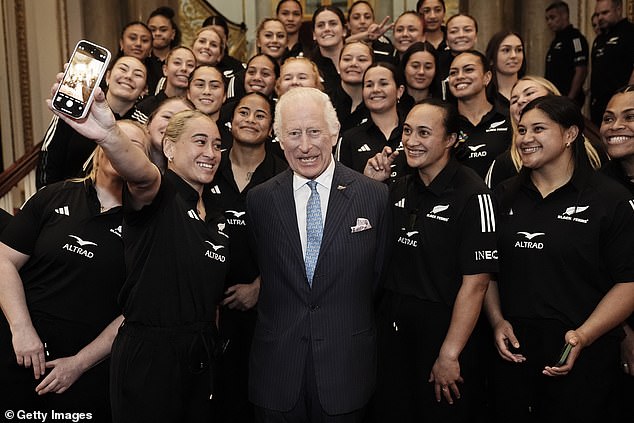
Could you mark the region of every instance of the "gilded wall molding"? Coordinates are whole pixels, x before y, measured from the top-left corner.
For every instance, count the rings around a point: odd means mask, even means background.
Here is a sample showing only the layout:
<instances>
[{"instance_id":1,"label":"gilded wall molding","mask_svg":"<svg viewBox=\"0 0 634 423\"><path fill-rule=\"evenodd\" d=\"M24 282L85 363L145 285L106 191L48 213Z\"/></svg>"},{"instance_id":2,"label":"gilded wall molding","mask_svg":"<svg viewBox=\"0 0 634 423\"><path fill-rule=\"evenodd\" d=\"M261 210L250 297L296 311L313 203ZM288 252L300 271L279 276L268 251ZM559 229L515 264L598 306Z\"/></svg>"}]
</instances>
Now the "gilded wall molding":
<instances>
[{"instance_id":1,"label":"gilded wall molding","mask_svg":"<svg viewBox=\"0 0 634 423\"><path fill-rule=\"evenodd\" d=\"M25 151L29 149L33 146L33 130L31 106L30 79L29 71L28 48L26 29L26 21L25 0L16 0L15 5L16 33L17 45L21 47L16 49L19 69L19 85L21 109L21 117L24 149L14 147L14 151Z\"/></svg>"},{"instance_id":2,"label":"gilded wall molding","mask_svg":"<svg viewBox=\"0 0 634 423\"><path fill-rule=\"evenodd\" d=\"M205 19L211 15L216 15L220 13L203 0L181 0L178 11L179 23L182 34L182 44L188 46L192 46L196 33L201 27ZM223 16L227 20L229 29L229 38L228 43L230 47L229 54L234 57L241 60L246 61L247 46L246 33L246 28L237 23L231 21Z\"/></svg>"},{"instance_id":3,"label":"gilded wall molding","mask_svg":"<svg viewBox=\"0 0 634 423\"><path fill-rule=\"evenodd\" d=\"M57 0L57 5L56 9L57 13L57 19L59 32L60 42L60 63L66 63L66 62L70 56L69 35L68 22L67 11L67 7L66 0Z\"/></svg>"}]
</instances>

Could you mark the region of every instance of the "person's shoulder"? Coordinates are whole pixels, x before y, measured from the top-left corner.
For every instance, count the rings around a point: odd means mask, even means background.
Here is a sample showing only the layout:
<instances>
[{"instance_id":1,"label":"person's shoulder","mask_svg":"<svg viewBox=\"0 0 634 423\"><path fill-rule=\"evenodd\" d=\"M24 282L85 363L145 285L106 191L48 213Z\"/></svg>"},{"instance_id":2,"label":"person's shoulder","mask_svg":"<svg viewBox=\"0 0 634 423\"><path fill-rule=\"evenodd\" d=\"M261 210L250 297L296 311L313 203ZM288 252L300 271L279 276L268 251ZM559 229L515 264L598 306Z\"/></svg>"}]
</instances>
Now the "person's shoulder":
<instances>
[{"instance_id":1,"label":"person's shoulder","mask_svg":"<svg viewBox=\"0 0 634 423\"><path fill-rule=\"evenodd\" d=\"M589 178L589 185L593 187L595 194L605 201L613 200L618 202L624 200L632 199L632 193L622 184L604 172L600 171L591 171Z\"/></svg>"},{"instance_id":2,"label":"person's shoulder","mask_svg":"<svg viewBox=\"0 0 634 423\"><path fill-rule=\"evenodd\" d=\"M45 196L54 196L67 195L74 192L79 190L83 190L87 189L87 184L89 184L89 180L77 179L71 179L69 180L59 181L41 188L41 189L37 191L36 195Z\"/></svg>"},{"instance_id":3,"label":"person's shoulder","mask_svg":"<svg viewBox=\"0 0 634 423\"><path fill-rule=\"evenodd\" d=\"M32 196L26 201L29 205L42 208L47 208L47 205L69 203L67 204L75 203L74 199L80 198L79 195L86 195L88 188L87 184L90 182L80 180L64 180L47 185L41 188Z\"/></svg>"},{"instance_id":4,"label":"person's shoulder","mask_svg":"<svg viewBox=\"0 0 634 423\"><path fill-rule=\"evenodd\" d=\"M343 132L342 137L345 139L353 139L359 136L360 135L364 135L367 130L372 123L370 119L369 119L357 126L350 128Z\"/></svg>"},{"instance_id":5,"label":"person's shoulder","mask_svg":"<svg viewBox=\"0 0 634 423\"><path fill-rule=\"evenodd\" d=\"M455 175L455 180L463 184L469 184L473 188L489 191L489 190L484 181L477 173L476 171L469 167L459 162L457 168Z\"/></svg>"},{"instance_id":6,"label":"person's shoulder","mask_svg":"<svg viewBox=\"0 0 634 423\"><path fill-rule=\"evenodd\" d=\"M292 171L287 168L271 178L261 183L249 190L246 196L255 197L265 195L269 195L270 192L277 187L286 183L292 183Z\"/></svg>"}]
</instances>

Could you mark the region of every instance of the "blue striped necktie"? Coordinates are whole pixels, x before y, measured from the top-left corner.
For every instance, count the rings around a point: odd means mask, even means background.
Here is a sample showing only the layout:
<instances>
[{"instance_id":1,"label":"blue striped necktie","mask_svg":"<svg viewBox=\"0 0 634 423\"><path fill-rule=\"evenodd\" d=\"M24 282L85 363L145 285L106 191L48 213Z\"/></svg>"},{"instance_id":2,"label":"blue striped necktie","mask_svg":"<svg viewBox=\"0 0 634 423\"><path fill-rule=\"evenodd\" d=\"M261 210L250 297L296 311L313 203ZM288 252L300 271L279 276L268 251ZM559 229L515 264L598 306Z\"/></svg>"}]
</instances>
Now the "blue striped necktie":
<instances>
[{"instance_id":1,"label":"blue striped necktie","mask_svg":"<svg viewBox=\"0 0 634 423\"><path fill-rule=\"evenodd\" d=\"M322 221L320 197L317 188L317 181L311 180L306 183L311 188L311 193L307 203L307 210L306 208L307 217L306 221L307 227L307 244L305 260L306 273L309 285L312 289L312 284L315 268L319 254L320 247L323 231L323 225Z\"/></svg>"}]
</instances>

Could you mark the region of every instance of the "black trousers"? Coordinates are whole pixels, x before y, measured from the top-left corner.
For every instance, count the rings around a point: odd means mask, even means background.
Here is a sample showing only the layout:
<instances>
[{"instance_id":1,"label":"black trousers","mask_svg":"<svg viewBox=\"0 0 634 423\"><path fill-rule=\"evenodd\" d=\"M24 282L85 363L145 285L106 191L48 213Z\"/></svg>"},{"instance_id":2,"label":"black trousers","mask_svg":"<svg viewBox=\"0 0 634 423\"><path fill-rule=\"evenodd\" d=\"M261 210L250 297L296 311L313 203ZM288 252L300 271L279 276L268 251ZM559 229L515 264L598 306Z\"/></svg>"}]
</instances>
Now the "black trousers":
<instances>
[{"instance_id":1,"label":"black trousers","mask_svg":"<svg viewBox=\"0 0 634 423\"><path fill-rule=\"evenodd\" d=\"M478 365L477 346L475 339L479 336L474 332L462 353L459 360L464 383L458 385L462 396L450 406L444 398L440 403L435 400L434 383L428 382L432 367L437 358L449 326L452 310L445 305L421 300L410 296L405 296L388 291L383 298L378 317L379 362L377 391L373 400L371 410L373 421L389 423L394 422L472 422L478 419L484 400L483 377Z\"/></svg>"},{"instance_id":2,"label":"black trousers","mask_svg":"<svg viewBox=\"0 0 634 423\"><path fill-rule=\"evenodd\" d=\"M48 412L52 411L64 413L91 413L91 422L110 422L109 381L108 372L109 364L107 360L86 371L68 390L61 394L49 393L42 396L36 394L35 387L52 371L47 369L46 374L35 380L32 367L26 368L17 365L15 354L13 350L11 333L4 317L0 317L0 351L0 403L2 411L9 409L14 411L25 410ZM68 322L39 318L34 318L34 324L42 342L46 343L49 354L46 360L51 361L55 359L74 355L92 340L92 334L88 335L79 327Z\"/></svg>"},{"instance_id":3,"label":"black trousers","mask_svg":"<svg viewBox=\"0 0 634 423\"><path fill-rule=\"evenodd\" d=\"M213 402L214 409L217 410L218 420L223 423L252 423L255 419L253 406L248 399L248 375L249 357L257 313L255 309L244 311L229 309L225 307L220 310L220 336L222 340L229 340L226 349L218 359L218 366L217 393Z\"/></svg>"},{"instance_id":4,"label":"black trousers","mask_svg":"<svg viewBox=\"0 0 634 423\"><path fill-rule=\"evenodd\" d=\"M550 377L542 374L543 366L555 364L564 344L564 335L570 328L560 322L553 320L516 320L511 321L516 336L520 343L520 351L527 358L526 362L519 364L507 362L500 358L496 361L494 379L495 402L494 406L496 422L553 422L572 421L576 423L609 421L609 404L617 396L619 372L619 338L614 335L607 335L600 338L591 345L583 349L572 370L568 375L560 377Z\"/></svg>"},{"instance_id":5,"label":"black trousers","mask_svg":"<svg viewBox=\"0 0 634 423\"><path fill-rule=\"evenodd\" d=\"M113 419L113 423L136 423L140 422L167 423L203 422L208 423L213 420L210 397L212 389L214 337L212 322L208 322L183 328L158 328L126 323L121 327L113 345L111 359L111 383L110 387Z\"/></svg>"}]
</instances>

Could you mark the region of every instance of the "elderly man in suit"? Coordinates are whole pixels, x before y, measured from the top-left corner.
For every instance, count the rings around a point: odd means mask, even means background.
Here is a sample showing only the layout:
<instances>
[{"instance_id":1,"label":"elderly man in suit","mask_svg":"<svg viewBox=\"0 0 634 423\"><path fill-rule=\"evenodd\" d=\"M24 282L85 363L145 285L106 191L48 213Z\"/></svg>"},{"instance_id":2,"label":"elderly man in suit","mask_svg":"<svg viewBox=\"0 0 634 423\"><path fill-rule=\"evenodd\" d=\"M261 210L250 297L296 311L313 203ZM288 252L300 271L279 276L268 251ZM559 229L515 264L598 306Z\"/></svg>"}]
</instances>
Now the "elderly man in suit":
<instances>
[{"instance_id":1,"label":"elderly man in suit","mask_svg":"<svg viewBox=\"0 0 634 423\"><path fill-rule=\"evenodd\" d=\"M258 317L252 347L250 362L249 396L257 408L258 420L264 422L351 422L362 421L365 407L374 389L376 377L376 336L373 302L382 266L389 222L386 187L335 162L332 155L340 127L334 108L325 94L316 89L298 87L281 96L276 109L275 128L290 168L250 191L247 200L247 212L258 257L262 280L258 308Z\"/></svg>"}]
</instances>

